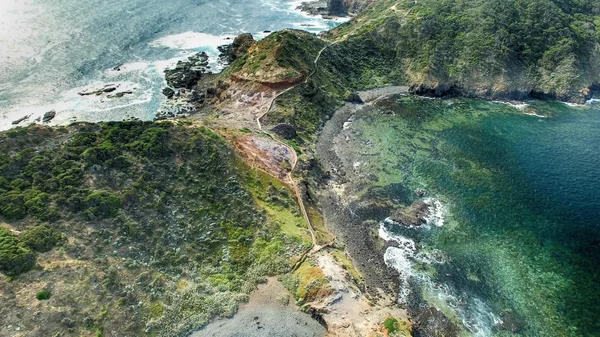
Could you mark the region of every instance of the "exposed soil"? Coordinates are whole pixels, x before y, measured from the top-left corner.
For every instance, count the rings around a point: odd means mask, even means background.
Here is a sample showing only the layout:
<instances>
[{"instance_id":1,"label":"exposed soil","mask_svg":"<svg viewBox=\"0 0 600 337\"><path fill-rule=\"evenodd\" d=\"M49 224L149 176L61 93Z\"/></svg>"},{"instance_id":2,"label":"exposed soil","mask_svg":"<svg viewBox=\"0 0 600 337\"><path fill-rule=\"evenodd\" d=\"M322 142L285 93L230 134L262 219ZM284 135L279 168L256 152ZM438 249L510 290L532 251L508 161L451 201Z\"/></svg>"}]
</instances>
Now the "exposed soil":
<instances>
[{"instance_id":1,"label":"exposed soil","mask_svg":"<svg viewBox=\"0 0 600 337\"><path fill-rule=\"evenodd\" d=\"M249 302L241 306L237 314L231 318L216 321L209 324L203 329L194 333L190 337L283 337L287 336L304 337L319 337L324 336L326 332L325 328L307 314L300 311L293 303L293 296L274 278L269 278L266 284L262 284L250 296ZM292 300L286 305L286 298Z\"/></svg>"},{"instance_id":2,"label":"exposed soil","mask_svg":"<svg viewBox=\"0 0 600 337\"><path fill-rule=\"evenodd\" d=\"M294 156L290 148L278 142L268 138L262 137L252 134L245 135L236 137L233 142L240 155L246 159L247 163L251 166L262 170L284 182L288 183L288 176L295 162Z\"/></svg>"}]
</instances>

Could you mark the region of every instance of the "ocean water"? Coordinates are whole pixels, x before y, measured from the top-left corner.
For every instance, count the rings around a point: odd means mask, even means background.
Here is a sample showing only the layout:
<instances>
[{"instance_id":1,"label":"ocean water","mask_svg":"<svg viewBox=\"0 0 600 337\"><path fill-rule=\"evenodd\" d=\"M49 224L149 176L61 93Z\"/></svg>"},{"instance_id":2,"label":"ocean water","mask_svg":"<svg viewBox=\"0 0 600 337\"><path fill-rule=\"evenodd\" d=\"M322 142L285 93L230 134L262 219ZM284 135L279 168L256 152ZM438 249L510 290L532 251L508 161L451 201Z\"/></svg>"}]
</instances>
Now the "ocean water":
<instances>
[{"instance_id":1,"label":"ocean water","mask_svg":"<svg viewBox=\"0 0 600 337\"><path fill-rule=\"evenodd\" d=\"M152 120L163 99L159 91L164 87L163 70L194 52L205 51L211 56L211 67L216 73L221 68L217 61L217 46L232 42L228 39L244 32L252 33L257 38L266 37L265 30L274 31L286 28L300 28L316 33L332 28L344 20L324 20L319 17L311 17L295 10L299 3L288 0L133 0L127 1L105 0L2 0L0 7L0 130L10 128L12 121L27 115L33 120L51 109L58 113L52 124L64 124L75 120L84 121L120 120L131 117ZM100 88L108 84L119 85L117 91L133 91L121 98L110 99L105 97L89 96L82 97L76 93L93 88ZM119 65L120 71L112 70Z\"/></svg>"},{"instance_id":2,"label":"ocean water","mask_svg":"<svg viewBox=\"0 0 600 337\"><path fill-rule=\"evenodd\" d=\"M572 107L562 103L533 102L520 106L463 99L441 100L394 97L378 103L376 112L355 116L346 133L352 135L349 146L360 149L352 160L363 163L359 169L364 175L378 177L370 180L371 187L395 186L394 191L414 191L419 188L427 190L429 207L435 215L422 227L406 228L387 219L380 219L380 236L393 244L382 258L401 273L401 303L416 307L430 305L438 308L460 327L466 336L598 336L600 329L600 170L600 106ZM411 192L392 198L411 202L418 197Z\"/></svg>"}]
</instances>

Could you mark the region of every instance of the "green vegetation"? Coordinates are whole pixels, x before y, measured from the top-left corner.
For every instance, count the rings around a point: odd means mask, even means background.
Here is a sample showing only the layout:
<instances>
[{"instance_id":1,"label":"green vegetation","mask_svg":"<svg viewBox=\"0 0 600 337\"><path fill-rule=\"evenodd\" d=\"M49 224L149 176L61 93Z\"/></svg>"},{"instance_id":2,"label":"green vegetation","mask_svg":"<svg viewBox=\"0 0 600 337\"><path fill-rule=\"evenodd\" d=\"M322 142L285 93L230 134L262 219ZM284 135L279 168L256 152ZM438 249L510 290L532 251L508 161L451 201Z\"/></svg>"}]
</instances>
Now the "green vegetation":
<instances>
[{"instance_id":1,"label":"green vegetation","mask_svg":"<svg viewBox=\"0 0 600 337\"><path fill-rule=\"evenodd\" d=\"M458 94L490 98L524 99L533 96L581 102L600 84L600 69L598 65L600 38L600 8L596 1L588 0L517 0L503 1L481 0L419 0L377 0L353 20L325 34L326 39L337 42L323 52L313 76L305 83L300 82L297 86L280 97L268 120L274 124L284 122L294 125L298 133L297 144L302 147L314 143L316 132L349 92L391 84L412 86L415 92L442 95ZM301 78L297 75L289 77L279 75L294 72L271 68L275 63L303 74L311 73L318 46L325 46L315 36L285 30L258 43L245 58L232 65L232 72L287 78ZM232 75L226 71L223 76Z\"/></svg>"},{"instance_id":2,"label":"green vegetation","mask_svg":"<svg viewBox=\"0 0 600 337\"><path fill-rule=\"evenodd\" d=\"M49 251L64 240L64 238L62 234L48 225L47 224L43 224L32 227L28 230L20 235L18 239L26 246L35 251L40 252L45 252Z\"/></svg>"},{"instance_id":3,"label":"green vegetation","mask_svg":"<svg viewBox=\"0 0 600 337\"><path fill-rule=\"evenodd\" d=\"M51 296L51 292L48 290L45 289L40 291L36 294L36 299L42 301L42 300L46 300L50 299Z\"/></svg>"},{"instance_id":4,"label":"green vegetation","mask_svg":"<svg viewBox=\"0 0 600 337\"><path fill-rule=\"evenodd\" d=\"M319 50L327 44L312 34L303 31L286 29L272 34L252 46L247 54L233 62L225 71L222 76L227 77L231 75L250 81L270 84L287 83L298 83L308 76L313 69L313 61Z\"/></svg>"},{"instance_id":5,"label":"green vegetation","mask_svg":"<svg viewBox=\"0 0 600 337\"><path fill-rule=\"evenodd\" d=\"M330 295L333 291L321 269L315 266L313 261L309 259L302 264L292 275L286 275L280 279L286 288L296 296L296 302L299 304L304 304L320 300Z\"/></svg>"},{"instance_id":6,"label":"green vegetation","mask_svg":"<svg viewBox=\"0 0 600 337\"><path fill-rule=\"evenodd\" d=\"M455 86L470 93L480 95L509 94L516 89L528 95L530 91L559 98L581 100L581 91L600 81L600 68L597 63L600 34L597 23L600 15L600 7L597 1L587 0L560 1L556 0L515 0L503 1L481 0L435 0L403 1L379 0L357 18L329 35L333 39L350 36L349 41L372 41L383 57L393 57L395 65L390 73L402 73L406 83L441 88ZM371 48L365 48L366 57Z\"/></svg>"},{"instance_id":7,"label":"green vegetation","mask_svg":"<svg viewBox=\"0 0 600 337\"><path fill-rule=\"evenodd\" d=\"M0 228L0 271L9 276L21 274L13 283L0 276L0 293L9 294L32 287L39 280L53 284L53 295L61 308L78 307L70 322L62 323L49 319L43 335L59 331L67 335L88 335L109 326L119 326L122 334L137 335L142 330L153 336L185 335L201 327L214 317L227 317L235 313L238 304L267 276L287 272L307 246L306 226L290 191L275 179L251 169L236 158L223 138L207 128L172 123L122 122L124 123L79 124L64 128L31 127L19 128L0 134L0 214L20 235ZM0 314L17 320L34 316L28 307L19 307L14 297L0 295L0 300L6 303ZM38 263L46 270L39 276L27 273L36 263L34 250L41 253Z\"/></svg>"},{"instance_id":8,"label":"green vegetation","mask_svg":"<svg viewBox=\"0 0 600 337\"><path fill-rule=\"evenodd\" d=\"M35 254L26 246L7 230L4 228L0 227L0 271L10 276L14 276L31 269L35 263Z\"/></svg>"},{"instance_id":9,"label":"green vegetation","mask_svg":"<svg viewBox=\"0 0 600 337\"><path fill-rule=\"evenodd\" d=\"M411 337L411 328L410 323L404 320L400 320L392 317L388 317L384 322L384 326L387 331L389 336L394 336Z\"/></svg>"}]
</instances>

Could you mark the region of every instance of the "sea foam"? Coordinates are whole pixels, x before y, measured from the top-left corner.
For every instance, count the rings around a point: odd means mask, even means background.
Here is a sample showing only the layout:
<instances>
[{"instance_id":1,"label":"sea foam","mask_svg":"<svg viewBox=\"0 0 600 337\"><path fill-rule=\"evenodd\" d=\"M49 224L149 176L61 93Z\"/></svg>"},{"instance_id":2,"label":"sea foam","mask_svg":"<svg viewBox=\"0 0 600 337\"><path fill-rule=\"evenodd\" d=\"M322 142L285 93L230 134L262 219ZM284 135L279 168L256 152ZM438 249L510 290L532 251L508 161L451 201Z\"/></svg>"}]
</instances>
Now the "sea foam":
<instances>
[{"instance_id":1,"label":"sea foam","mask_svg":"<svg viewBox=\"0 0 600 337\"><path fill-rule=\"evenodd\" d=\"M428 214L425 218L427 225L433 225L439 227L443 227L445 222L445 216L446 210L444 206L438 199L432 198L427 198L423 200L428 206Z\"/></svg>"},{"instance_id":2,"label":"sea foam","mask_svg":"<svg viewBox=\"0 0 600 337\"><path fill-rule=\"evenodd\" d=\"M422 287L428 294L430 305L444 307L454 312L463 325L475 337L486 337L492 335L493 328L501 322L500 318L494 314L487 304L477 297L460 293L453 287L447 284L434 281L429 275L416 269L414 263L429 264L447 264L448 258L442 251L435 249L419 249L415 241L404 236L391 232L384 223L380 223L379 236L387 242L392 242L397 245L386 248L384 255L384 261L386 265L399 273L399 283L398 304L406 306L410 300L412 287L417 286ZM435 199L431 199L431 204L435 205Z\"/></svg>"},{"instance_id":3,"label":"sea foam","mask_svg":"<svg viewBox=\"0 0 600 337\"><path fill-rule=\"evenodd\" d=\"M183 33L166 36L155 40L150 43L150 46L155 47L165 47L174 49L189 50L208 48L216 49L218 46L230 43L230 39L235 36L225 35L218 36L210 34L189 31Z\"/></svg>"}]
</instances>

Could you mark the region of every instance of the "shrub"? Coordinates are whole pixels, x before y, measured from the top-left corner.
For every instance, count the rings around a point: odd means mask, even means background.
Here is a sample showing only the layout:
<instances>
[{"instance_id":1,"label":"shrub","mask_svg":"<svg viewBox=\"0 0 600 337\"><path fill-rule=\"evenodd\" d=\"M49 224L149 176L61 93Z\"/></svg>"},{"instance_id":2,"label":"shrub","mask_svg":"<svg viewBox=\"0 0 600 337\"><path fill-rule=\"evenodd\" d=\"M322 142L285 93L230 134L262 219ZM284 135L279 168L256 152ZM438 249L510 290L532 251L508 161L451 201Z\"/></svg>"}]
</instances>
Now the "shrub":
<instances>
[{"instance_id":1,"label":"shrub","mask_svg":"<svg viewBox=\"0 0 600 337\"><path fill-rule=\"evenodd\" d=\"M23 244L32 249L39 252L45 252L50 251L53 247L59 243L64 240L64 238L61 233L60 233L46 224L33 227L20 235L19 239Z\"/></svg>"},{"instance_id":2,"label":"shrub","mask_svg":"<svg viewBox=\"0 0 600 337\"><path fill-rule=\"evenodd\" d=\"M0 271L10 276L14 276L29 270L35 265L35 255L28 247L23 244L13 235L7 230L3 228L0 228Z\"/></svg>"},{"instance_id":3,"label":"shrub","mask_svg":"<svg viewBox=\"0 0 600 337\"><path fill-rule=\"evenodd\" d=\"M116 216L119 210L122 206L121 200L116 196L109 192L105 191L94 191L84 200L86 201L88 208L85 213L91 218L108 218Z\"/></svg>"},{"instance_id":4,"label":"shrub","mask_svg":"<svg viewBox=\"0 0 600 337\"><path fill-rule=\"evenodd\" d=\"M399 323L397 319L390 317L391 318L387 318L384 322L384 326L390 334L394 333L399 330Z\"/></svg>"},{"instance_id":5,"label":"shrub","mask_svg":"<svg viewBox=\"0 0 600 337\"><path fill-rule=\"evenodd\" d=\"M39 291L36 295L37 300L48 300L51 296L51 292L48 290L44 289L44 290Z\"/></svg>"}]
</instances>

